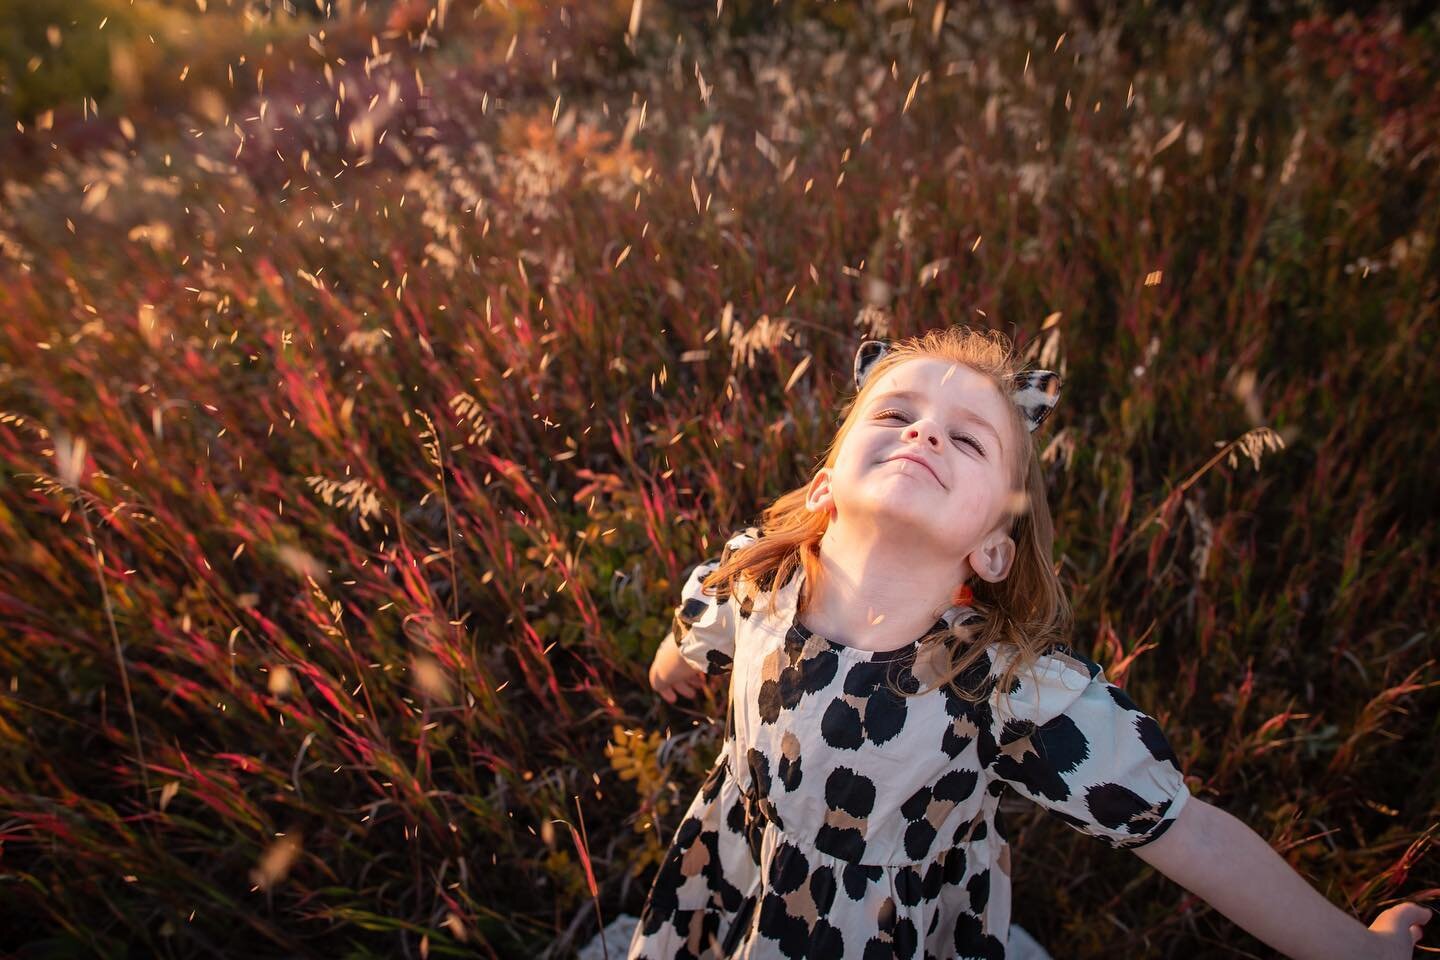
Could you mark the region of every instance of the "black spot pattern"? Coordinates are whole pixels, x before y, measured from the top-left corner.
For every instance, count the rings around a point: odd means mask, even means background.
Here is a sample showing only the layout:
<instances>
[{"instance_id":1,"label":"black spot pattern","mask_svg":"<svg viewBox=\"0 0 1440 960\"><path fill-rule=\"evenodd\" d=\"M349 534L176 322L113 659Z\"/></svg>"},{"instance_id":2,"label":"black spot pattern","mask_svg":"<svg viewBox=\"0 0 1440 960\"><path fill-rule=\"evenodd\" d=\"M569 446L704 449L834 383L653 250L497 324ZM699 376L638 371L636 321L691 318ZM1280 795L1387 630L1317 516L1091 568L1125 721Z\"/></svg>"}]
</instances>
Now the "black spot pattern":
<instances>
[{"instance_id":1,"label":"black spot pattern","mask_svg":"<svg viewBox=\"0 0 1440 960\"><path fill-rule=\"evenodd\" d=\"M847 767L837 767L826 780L825 793L826 802L833 809L842 810L858 818L867 817L873 808L876 796L875 784L868 778Z\"/></svg>"},{"instance_id":2,"label":"black spot pattern","mask_svg":"<svg viewBox=\"0 0 1440 960\"><path fill-rule=\"evenodd\" d=\"M877 865L863 865L855 863L849 863L843 868L842 875L843 884L846 895L852 900L859 901L865 897L867 885L877 883L884 875L884 869Z\"/></svg>"},{"instance_id":3,"label":"black spot pattern","mask_svg":"<svg viewBox=\"0 0 1440 960\"><path fill-rule=\"evenodd\" d=\"M1129 696L1118 686L1110 685L1106 691L1112 700L1124 710L1135 712L1140 712L1139 708Z\"/></svg>"},{"instance_id":4,"label":"black spot pattern","mask_svg":"<svg viewBox=\"0 0 1440 960\"><path fill-rule=\"evenodd\" d=\"M1005 945L991 934L985 933L980 919L973 914L963 913L957 918L954 931L954 952L960 958L979 958L979 960L1002 960L1005 956Z\"/></svg>"},{"instance_id":5,"label":"black spot pattern","mask_svg":"<svg viewBox=\"0 0 1440 960\"><path fill-rule=\"evenodd\" d=\"M729 670L732 666L733 661L731 657L721 651L712 649L706 652L707 674L720 674Z\"/></svg>"},{"instance_id":6,"label":"black spot pattern","mask_svg":"<svg viewBox=\"0 0 1440 960\"><path fill-rule=\"evenodd\" d=\"M800 754L800 746L798 738L787 732L782 739L782 744L777 775L787 791L794 792L800 788L803 777L802 761Z\"/></svg>"},{"instance_id":7,"label":"black spot pattern","mask_svg":"<svg viewBox=\"0 0 1440 960\"><path fill-rule=\"evenodd\" d=\"M865 855L866 846L863 832L855 827L839 827L827 822L820 827L815 841L817 849L843 860L858 861Z\"/></svg>"},{"instance_id":8,"label":"black spot pattern","mask_svg":"<svg viewBox=\"0 0 1440 960\"><path fill-rule=\"evenodd\" d=\"M810 892L818 911L822 916L828 913L835 899L838 888L834 874L834 869L829 866L822 866L817 868L810 878Z\"/></svg>"},{"instance_id":9,"label":"black spot pattern","mask_svg":"<svg viewBox=\"0 0 1440 960\"><path fill-rule=\"evenodd\" d=\"M1086 793L1086 803L1095 821L1113 829L1122 829L1134 834L1149 834L1170 805L1169 801L1154 804L1122 785L1113 783L1103 783L1090 788ZM1127 841L1122 839L1118 845L1127 845Z\"/></svg>"},{"instance_id":10,"label":"black spot pattern","mask_svg":"<svg viewBox=\"0 0 1440 960\"><path fill-rule=\"evenodd\" d=\"M834 652L826 649L824 643L812 637L802 628L793 628L786 637L783 646L774 656L778 669L775 676L764 677L758 696L760 717L763 723L775 723L784 711L795 710L805 695L816 693L827 686L835 677L839 668L839 658Z\"/></svg>"},{"instance_id":11,"label":"black spot pattern","mask_svg":"<svg viewBox=\"0 0 1440 960\"><path fill-rule=\"evenodd\" d=\"M677 613L677 618L682 626L688 631L699 619L702 614L711 607L711 602L701 598L690 598L685 601Z\"/></svg>"},{"instance_id":12,"label":"black spot pattern","mask_svg":"<svg viewBox=\"0 0 1440 960\"><path fill-rule=\"evenodd\" d=\"M907 827L905 835L905 850L907 855L918 858L924 856L929 850L937 834L935 827L925 820L921 819L913 822Z\"/></svg>"},{"instance_id":13,"label":"black spot pattern","mask_svg":"<svg viewBox=\"0 0 1440 960\"><path fill-rule=\"evenodd\" d=\"M925 786L916 791L901 807L900 812L907 822L904 835L904 845L907 856L917 860L924 859L930 851L939 829L955 808L969 798L974 791L979 780L979 773L973 770L955 769L946 773L932 786Z\"/></svg>"},{"instance_id":14,"label":"black spot pattern","mask_svg":"<svg viewBox=\"0 0 1440 960\"><path fill-rule=\"evenodd\" d=\"M825 788L826 818L816 835L816 848L844 860L858 861L863 859L866 848L865 837L868 827L867 818L873 809L876 797L876 787L869 778L847 767L838 767L828 776Z\"/></svg>"},{"instance_id":15,"label":"black spot pattern","mask_svg":"<svg viewBox=\"0 0 1440 960\"><path fill-rule=\"evenodd\" d=\"M909 697L897 694L891 686L903 692L913 692L919 688L916 679L904 665L892 659L857 663L846 674L841 685L841 692L827 707L821 723L821 734L826 743L837 749L854 750L867 742L877 745L886 744L900 733L906 723Z\"/></svg>"},{"instance_id":16,"label":"black spot pattern","mask_svg":"<svg viewBox=\"0 0 1440 960\"><path fill-rule=\"evenodd\" d=\"M1155 760L1169 762L1178 768L1179 760L1157 722L1147 715L1138 714L1134 720L1134 726L1139 738Z\"/></svg>"},{"instance_id":17,"label":"black spot pattern","mask_svg":"<svg viewBox=\"0 0 1440 960\"><path fill-rule=\"evenodd\" d=\"M775 893L784 894L799 888L808 878L809 863L799 848L789 843L782 843L772 861L769 879L771 888Z\"/></svg>"},{"instance_id":18,"label":"black spot pattern","mask_svg":"<svg viewBox=\"0 0 1440 960\"><path fill-rule=\"evenodd\" d=\"M1008 723L1001 738L1001 751L994 764L997 774L1007 781L1022 784L1031 792L1055 801L1065 801L1070 795L1070 786L1064 775L1076 769L1089 755L1089 742L1071 718L1063 714L1027 735L1019 734Z\"/></svg>"},{"instance_id":19,"label":"black spot pattern","mask_svg":"<svg viewBox=\"0 0 1440 960\"><path fill-rule=\"evenodd\" d=\"M965 885L971 899L971 909L978 914L983 914L989 896L990 874L989 870L982 870L971 877L970 881Z\"/></svg>"}]
</instances>

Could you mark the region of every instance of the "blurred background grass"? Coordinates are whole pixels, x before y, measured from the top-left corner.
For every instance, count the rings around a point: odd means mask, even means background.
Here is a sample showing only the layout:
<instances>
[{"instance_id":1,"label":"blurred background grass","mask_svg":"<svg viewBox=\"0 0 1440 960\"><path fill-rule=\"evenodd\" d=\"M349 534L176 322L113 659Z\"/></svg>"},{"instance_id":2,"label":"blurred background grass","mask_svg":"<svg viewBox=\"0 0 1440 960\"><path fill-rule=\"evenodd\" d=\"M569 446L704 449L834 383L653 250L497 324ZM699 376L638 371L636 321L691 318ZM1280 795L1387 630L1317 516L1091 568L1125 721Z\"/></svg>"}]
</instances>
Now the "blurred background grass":
<instances>
[{"instance_id":1,"label":"blurred background grass","mask_svg":"<svg viewBox=\"0 0 1440 960\"><path fill-rule=\"evenodd\" d=\"M674 709L653 698L643 677L687 571L777 494L806 481L837 424L857 341L959 322L1000 327L1068 384L1045 438L1061 571L1077 602L1077 644L1162 721L1198 794L1241 816L1331 899L1367 921L1386 903L1440 883L1433 847L1440 806L1436 680L1437 154L1440 23L1425 7L1321 5L875 3L209 2L0 2L0 940L18 956L563 956L620 912L636 913L660 852L717 746L724 691ZM1007 809L1016 852L1016 919L1060 957L1264 955L1264 947L1159 875L1021 804Z\"/></svg>"}]
</instances>

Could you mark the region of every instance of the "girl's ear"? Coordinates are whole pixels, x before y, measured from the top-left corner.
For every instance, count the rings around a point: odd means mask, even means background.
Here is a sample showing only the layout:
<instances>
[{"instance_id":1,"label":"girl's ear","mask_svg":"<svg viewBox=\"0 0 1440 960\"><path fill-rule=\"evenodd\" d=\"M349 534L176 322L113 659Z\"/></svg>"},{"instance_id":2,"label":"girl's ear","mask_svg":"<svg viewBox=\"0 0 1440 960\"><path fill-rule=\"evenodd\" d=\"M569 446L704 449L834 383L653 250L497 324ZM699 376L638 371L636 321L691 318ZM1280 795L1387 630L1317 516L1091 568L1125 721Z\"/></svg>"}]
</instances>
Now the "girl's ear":
<instances>
[{"instance_id":1,"label":"girl's ear","mask_svg":"<svg viewBox=\"0 0 1440 960\"><path fill-rule=\"evenodd\" d=\"M994 583L1004 580L1010 572L1017 552L1014 540L1003 532L996 532L966 558L973 572L987 582Z\"/></svg>"},{"instance_id":2,"label":"girl's ear","mask_svg":"<svg viewBox=\"0 0 1440 960\"><path fill-rule=\"evenodd\" d=\"M854 362L853 378L857 390L862 387L875 362L879 360L889 349L888 341L872 340L864 340L858 347Z\"/></svg>"},{"instance_id":3,"label":"girl's ear","mask_svg":"<svg viewBox=\"0 0 1440 960\"><path fill-rule=\"evenodd\" d=\"M824 512L833 513L835 509L830 484L830 479L833 472L831 468L825 467L820 470L811 481L807 489L807 494L805 503L806 509L812 512Z\"/></svg>"}]
</instances>

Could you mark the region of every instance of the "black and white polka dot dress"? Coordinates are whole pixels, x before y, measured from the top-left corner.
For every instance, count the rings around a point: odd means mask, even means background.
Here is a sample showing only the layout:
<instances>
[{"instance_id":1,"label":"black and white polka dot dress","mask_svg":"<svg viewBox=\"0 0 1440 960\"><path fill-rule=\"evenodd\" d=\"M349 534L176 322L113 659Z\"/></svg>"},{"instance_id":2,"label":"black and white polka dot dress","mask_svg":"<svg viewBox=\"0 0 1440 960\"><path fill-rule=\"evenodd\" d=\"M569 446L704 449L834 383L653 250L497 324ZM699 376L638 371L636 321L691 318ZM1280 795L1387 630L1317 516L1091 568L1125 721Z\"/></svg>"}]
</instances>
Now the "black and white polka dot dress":
<instances>
[{"instance_id":1,"label":"black and white polka dot dress","mask_svg":"<svg viewBox=\"0 0 1440 960\"><path fill-rule=\"evenodd\" d=\"M929 656L917 643L888 652L862 651L813 634L795 618L803 569L779 588L775 614L765 614L766 597L716 599L702 595L699 582L721 563L724 553L699 564L687 578L673 628L683 657L711 673L731 671L729 732L721 752L681 822L647 899L629 954L631 960L706 957L1004 958L1011 911L1009 848L995 816L1000 796L1009 787L1047 808L1075 828L1118 847L1137 847L1163 834L1190 796L1175 757L1159 726L1104 676L1098 664L1063 647L1052 648L1005 698L996 683L1008 662L1005 651L995 646L969 676L988 696L972 703L944 688L899 698L887 686L919 691ZM761 534L752 526L728 539L725 551L737 549ZM970 607L955 605L941 615L945 623L979 615Z\"/></svg>"}]
</instances>

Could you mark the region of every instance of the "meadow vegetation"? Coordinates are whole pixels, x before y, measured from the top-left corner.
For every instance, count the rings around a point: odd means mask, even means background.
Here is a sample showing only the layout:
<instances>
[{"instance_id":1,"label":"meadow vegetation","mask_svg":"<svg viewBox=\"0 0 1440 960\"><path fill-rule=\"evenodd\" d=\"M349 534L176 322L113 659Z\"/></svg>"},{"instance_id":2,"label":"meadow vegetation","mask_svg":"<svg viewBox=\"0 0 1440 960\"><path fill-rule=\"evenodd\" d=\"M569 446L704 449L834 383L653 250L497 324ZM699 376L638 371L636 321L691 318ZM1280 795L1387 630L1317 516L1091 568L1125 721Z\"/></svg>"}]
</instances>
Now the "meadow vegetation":
<instances>
[{"instance_id":1,"label":"meadow vegetation","mask_svg":"<svg viewBox=\"0 0 1440 960\"><path fill-rule=\"evenodd\" d=\"M1005 329L1035 364L1063 372L1066 396L1043 432L1059 567L1077 610L1076 644L1162 722L1196 793L1246 820L1333 901L1361 918L1439 884L1440 742L1437 314L1440 310L1440 20L1300 7L1262 23L1235 10L1132 4L1105 21L1035 5L933 3L632 3L348 3L327 17L263 3L28 4L0 33L0 940L21 956L563 956L620 912L637 913L651 874L719 742L725 690L669 707L644 682L688 571L777 495L806 481L838 424L857 342L958 322ZM1019 802L1005 807L1016 855L1016 920L1062 956L1229 957L1261 946L1161 875Z\"/></svg>"}]
</instances>

